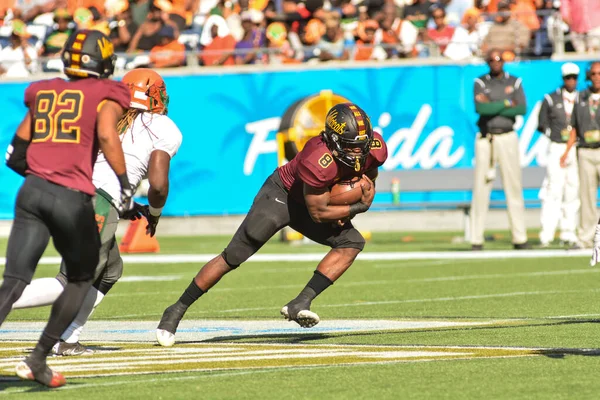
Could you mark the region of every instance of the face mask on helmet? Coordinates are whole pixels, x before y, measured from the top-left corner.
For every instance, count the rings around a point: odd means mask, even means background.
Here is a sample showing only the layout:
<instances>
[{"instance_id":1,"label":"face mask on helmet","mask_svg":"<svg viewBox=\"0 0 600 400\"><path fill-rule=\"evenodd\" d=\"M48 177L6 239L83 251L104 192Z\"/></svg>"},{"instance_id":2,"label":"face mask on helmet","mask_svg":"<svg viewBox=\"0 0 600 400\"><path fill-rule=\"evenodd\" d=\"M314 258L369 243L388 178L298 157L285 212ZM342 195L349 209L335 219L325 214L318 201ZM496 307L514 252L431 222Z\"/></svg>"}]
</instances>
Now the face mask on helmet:
<instances>
[{"instance_id":1,"label":"face mask on helmet","mask_svg":"<svg viewBox=\"0 0 600 400\"><path fill-rule=\"evenodd\" d=\"M334 134L330 136L333 144L332 155L342 163L352 168L358 172L364 166L370 150L371 144L371 139L367 138L360 140L353 140L345 139L338 135Z\"/></svg>"},{"instance_id":2,"label":"face mask on helmet","mask_svg":"<svg viewBox=\"0 0 600 400\"><path fill-rule=\"evenodd\" d=\"M152 86L149 91L150 98L151 108L159 107L162 103L163 109L161 114L166 115L168 114L169 97L164 86L161 88L157 88L156 86ZM156 99L160 99L160 102L156 100Z\"/></svg>"},{"instance_id":3,"label":"face mask on helmet","mask_svg":"<svg viewBox=\"0 0 600 400\"><path fill-rule=\"evenodd\" d=\"M328 113L326 119L325 131L323 133L325 140L332 154L339 162L352 168L357 172L363 168L366 162L371 146L373 134L371 124L368 117L364 111L354 104L346 103L335 105Z\"/></svg>"}]
</instances>

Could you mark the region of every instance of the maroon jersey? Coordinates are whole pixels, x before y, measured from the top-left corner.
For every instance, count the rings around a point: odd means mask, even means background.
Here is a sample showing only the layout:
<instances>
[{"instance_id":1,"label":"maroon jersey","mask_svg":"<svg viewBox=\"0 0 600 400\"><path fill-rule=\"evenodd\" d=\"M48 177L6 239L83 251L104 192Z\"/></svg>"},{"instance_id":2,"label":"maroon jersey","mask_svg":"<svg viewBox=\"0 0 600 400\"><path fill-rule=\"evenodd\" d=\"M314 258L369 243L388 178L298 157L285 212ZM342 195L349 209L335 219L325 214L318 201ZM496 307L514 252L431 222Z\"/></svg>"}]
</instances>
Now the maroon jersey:
<instances>
[{"instance_id":1,"label":"maroon jersey","mask_svg":"<svg viewBox=\"0 0 600 400\"><path fill-rule=\"evenodd\" d=\"M112 80L91 78L72 81L57 78L33 83L25 90L25 104L29 109L32 121L32 140L27 152L28 172L56 184L92 195L96 192L92 180L92 173L99 149L96 128L98 112L103 101L110 100L117 102L120 106L126 109L130 107L130 92L125 84Z\"/></svg>"},{"instance_id":2,"label":"maroon jersey","mask_svg":"<svg viewBox=\"0 0 600 400\"><path fill-rule=\"evenodd\" d=\"M367 171L381 166L387 158L387 147L380 134L374 132L373 142L365 164L359 172L341 163L337 163L321 136L315 137L309 140L301 151L288 163L278 169L279 175L285 187L293 198L304 203L303 183L316 188L323 188L330 187L339 181L362 175Z\"/></svg>"}]
</instances>

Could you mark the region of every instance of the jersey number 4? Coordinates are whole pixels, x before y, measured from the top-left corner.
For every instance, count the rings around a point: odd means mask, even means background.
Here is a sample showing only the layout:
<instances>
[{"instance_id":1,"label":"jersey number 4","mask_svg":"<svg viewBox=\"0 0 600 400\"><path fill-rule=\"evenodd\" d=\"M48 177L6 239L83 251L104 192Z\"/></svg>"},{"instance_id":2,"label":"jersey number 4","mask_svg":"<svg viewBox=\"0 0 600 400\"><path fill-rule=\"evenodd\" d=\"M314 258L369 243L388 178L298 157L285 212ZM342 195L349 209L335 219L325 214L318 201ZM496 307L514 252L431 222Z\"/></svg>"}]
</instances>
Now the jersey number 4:
<instances>
[{"instance_id":1,"label":"jersey number 4","mask_svg":"<svg viewBox=\"0 0 600 400\"><path fill-rule=\"evenodd\" d=\"M82 112L84 95L80 90L65 90L57 94L56 90L42 90L37 93L34 114L33 126L34 130L32 140L32 142L44 142L50 140L54 142L73 143L79 143L81 130L77 123L82 116Z\"/></svg>"}]
</instances>

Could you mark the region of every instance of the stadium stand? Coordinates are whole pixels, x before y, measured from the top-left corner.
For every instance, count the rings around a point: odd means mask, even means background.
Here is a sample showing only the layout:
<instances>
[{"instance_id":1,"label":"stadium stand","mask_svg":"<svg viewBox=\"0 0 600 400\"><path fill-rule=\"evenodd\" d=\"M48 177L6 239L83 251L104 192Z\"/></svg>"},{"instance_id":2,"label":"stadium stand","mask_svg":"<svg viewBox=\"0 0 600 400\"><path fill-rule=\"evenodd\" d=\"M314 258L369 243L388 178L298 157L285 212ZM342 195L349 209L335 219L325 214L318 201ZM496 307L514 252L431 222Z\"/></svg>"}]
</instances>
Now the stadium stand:
<instances>
[{"instance_id":1,"label":"stadium stand","mask_svg":"<svg viewBox=\"0 0 600 400\"><path fill-rule=\"evenodd\" d=\"M596 51L597 26L581 24L573 7L590 0L567 1L561 6L560 1L508 0L479 0L474 2L455 0L398 0L394 2L312 0L303 2L286 1L230 0L185 2L164 0L122 0L92 1L41 0L34 2L3 0L0 5L0 50L11 48L10 35L25 20L28 46L36 50L39 58L32 64L47 72L60 71L61 63L52 50L65 40L65 34L76 28L98 29L110 34L119 55L118 69L124 70L142 66L167 66L172 67L202 65L207 62L217 65L246 64L316 63L331 60L371 60L375 62L391 59L440 56L454 59L478 57L490 27L497 33L510 32L507 24L524 27L529 39L514 38L515 44L507 47L519 59L548 57L553 53L581 50L581 36L587 37L585 51ZM5 75L11 59L0 54L0 76ZM224 42L210 46L215 38L229 38ZM513 39L496 37L496 42L505 44ZM174 38L180 45L165 41L164 37ZM213 57L202 55L205 49L213 53ZM186 60L181 61L180 54L185 48ZM566 22L575 24L572 33Z\"/></svg>"}]
</instances>

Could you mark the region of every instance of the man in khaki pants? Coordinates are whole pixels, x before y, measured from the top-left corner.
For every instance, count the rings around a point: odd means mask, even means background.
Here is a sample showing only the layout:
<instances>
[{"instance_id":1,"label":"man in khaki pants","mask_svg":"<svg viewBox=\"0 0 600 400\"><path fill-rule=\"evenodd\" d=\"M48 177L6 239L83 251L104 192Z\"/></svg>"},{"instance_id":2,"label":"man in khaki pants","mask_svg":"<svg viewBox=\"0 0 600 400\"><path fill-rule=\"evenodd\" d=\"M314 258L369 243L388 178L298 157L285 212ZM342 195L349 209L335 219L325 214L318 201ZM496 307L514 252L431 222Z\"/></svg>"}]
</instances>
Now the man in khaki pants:
<instances>
[{"instance_id":1,"label":"man in khaki pants","mask_svg":"<svg viewBox=\"0 0 600 400\"><path fill-rule=\"evenodd\" d=\"M524 203L522 189L522 178L519 153L518 137L513 127L517 115L524 115L526 111L526 102L521 80L505 72L501 50L490 50L487 60L491 71L475 80L474 91L476 111L480 116L478 126L480 130L475 143L475 166L471 224L471 238L472 250L483 250L485 217L488 210L492 184L495 178L496 164L500 164L500 171L505 192L514 249L530 249L527 239L524 217Z\"/></svg>"},{"instance_id":2,"label":"man in khaki pants","mask_svg":"<svg viewBox=\"0 0 600 400\"><path fill-rule=\"evenodd\" d=\"M579 241L576 248L592 248L598 219L597 210L597 194L600 170L600 61L592 63L586 73L586 79L592 83L587 89L581 92L573 110L571 118L572 129L566 150L561 159L561 165L566 165L568 151L576 141L579 170L581 211L580 217Z\"/></svg>"}]
</instances>

